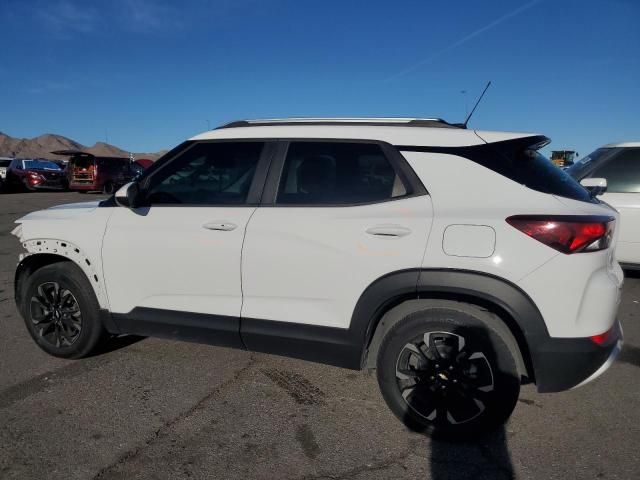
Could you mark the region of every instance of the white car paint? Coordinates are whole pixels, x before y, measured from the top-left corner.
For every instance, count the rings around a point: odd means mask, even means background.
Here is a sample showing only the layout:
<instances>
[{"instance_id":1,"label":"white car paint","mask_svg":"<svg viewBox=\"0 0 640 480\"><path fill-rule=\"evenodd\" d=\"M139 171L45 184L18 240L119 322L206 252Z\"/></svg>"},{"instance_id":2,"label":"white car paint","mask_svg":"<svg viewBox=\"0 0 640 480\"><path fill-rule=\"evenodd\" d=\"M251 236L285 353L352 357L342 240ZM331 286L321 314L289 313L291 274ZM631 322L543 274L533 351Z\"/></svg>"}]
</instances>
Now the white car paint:
<instances>
[{"instance_id":1,"label":"white car paint","mask_svg":"<svg viewBox=\"0 0 640 480\"><path fill-rule=\"evenodd\" d=\"M520 286L536 304L552 337L586 337L602 333L613 326L623 275L614 259L615 239L607 250L567 256L534 240L506 223L507 216L539 213L563 215L605 214L617 218L617 213L603 205L574 201L532 190L464 158L449 154L401 151L425 186L429 195L358 206L330 207L259 207L153 206L142 212L120 207L98 208L93 204L44 210L19 219L18 235L30 254L37 254L37 240L67 242L80 248L92 269L74 257L92 281L102 307L114 313L126 313L137 307L142 307L348 328L356 301L370 283L388 273L409 268L436 268L484 272ZM193 137L193 141L253 138L335 138L385 141L394 145L468 146L533 135L440 128L354 125L275 125L216 129ZM453 255L443 248L448 228L461 225L480 225L495 232L494 249L461 250L468 255ZM398 236L375 236L376 229L398 231ZM225 226L214 230L204 227L211 224ZM460 249L459 237L453 244Z\"/></svg>"},{"instance_id":2,"label":"white car paint","mask_svg":"<svg viewBox=\"0 0 640 480\"><path fill-rule=\"evenodd\" d=\"M637 265L640 265L640 193L617 193L607 192L599 196L600 199L614 207L620 214L619 238L616 250L616 258L620 262Z\"/></svg>"},{"instance_id":3,"label":"white car paint","mask_svg":"<svg viewBox=\"0 0 640 480\"><path fill-rule=\"evenodd\" d=\"M12 233L19 238L26 251L31 255L44 254L53 254L65 257L75 262L85 273L96 294L100 306L105 309L109 308L102 267L102 241L108 221L113 209L97 208L99 202L84 202L82 203L62 205L31 213L18 220L19 225Z\"/></svg>"},{"instance_id":4,"label":"white car paint","mask_svg":"<svg viewBox=\"0 0 640 480\"><path fill-rule=\"evenodd\" d=\"M496 174L488 169L457 156L428 153L405 152L404 156L423 180L433 199L434 215L431 237L422 266L426 268L456 268L485 272L508 280L522 287L537 305L544 317L552 337L584 337L607 331L615 320L619 290L624 279L618 263L612 260L612 249L586 254L565 255L521 233L506 223L505 218L514 215L547 213L557 215L586 214L616 216L616 212L605 206L563 199L532 190ZM494 253L487 258L479 257L448 256L442 249L442 240L447 229L452 224L475 224L489 226L495 230L497 239ZM595 290L595 295L585 296L585 290ZM455 178L456 188L451 188L450 178Z\"/></svg>"},{"instance_id":5,"label":"white car paint","mask_svg":"<svg viewBox=\"0 0 640 480\"><path fill-rule=\"evenodd\" d=\"M355 305L362 292L375 280L389 272L416 267L421 262L428 239L432 218L431 200L427 195L370 205L342 207L293 207L259 208L251 219L247 232L242 263L244 301L242 311L242 317L266 319L343 328L348 328ZM387 235L394 230L389 224L397 225L398 234ZM386 234L375 235L379 225Z\"/></svg>"},{"instance_id":6,"label":"white car paint","mask_svg":"<svg viewBox=\"0 0 640 480\"><path fill-rule=\"evenodd\" d=\"M102 252L105 280L108 289L111 312L127 313L137 306L239 317L242 301L240 270L241 249L246 226L256 207L166 206L150 208L142 215L126 208L115 208L107 226L103 242ZM220 229L209 229L211 223L221 225ZM232 229L223 229L222 225L234 225Z\"/></svg>"}]
</instances>

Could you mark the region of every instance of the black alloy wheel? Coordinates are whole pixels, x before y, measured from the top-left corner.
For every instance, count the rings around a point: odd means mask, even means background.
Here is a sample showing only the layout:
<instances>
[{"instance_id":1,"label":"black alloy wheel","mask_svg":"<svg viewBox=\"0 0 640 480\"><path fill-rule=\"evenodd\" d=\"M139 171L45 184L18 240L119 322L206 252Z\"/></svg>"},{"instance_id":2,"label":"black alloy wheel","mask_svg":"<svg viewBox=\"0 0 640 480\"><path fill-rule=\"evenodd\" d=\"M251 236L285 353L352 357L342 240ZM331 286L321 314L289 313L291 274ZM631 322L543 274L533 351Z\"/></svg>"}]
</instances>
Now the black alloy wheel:
<instances>
[{"instance_id":1,"label":"black alloy wheel","mask_svg":"<svg viewBox=\"0 0 640 480\"><path fill-rule=\"evenodd\" d=\"M505 423L516 405L520 389L520 374L516 363L517 345L513 344L506 327L496 315L474 305L446 300L430 300L424 302L419 310L398 319L385 334L377 354L377 374L381 392L390 409L412 430L439 438L469 440L496 429Z\"/></svg>"},{"instance_id":2,"label":"black alloy wheel","mask_svg":"<svg viewBox=\"0 0 640 480\"><path fill-rule=\"evenodd\" d=\"M69 289L61 287L58 282L51 281L40 284L37 288L37 293L31 296L29 309L30 319L39 335L45 342L57 348L71 346L78 338L82 329L82 313L76 298Z\"/></svg>"},{"instance_id":3,"label":"black alloy wheel","mask_svg":"<svg viewBox=\"0 0 640 480\"><path fill-rule=\"evenodd\" d=\"M26 279L20 280L20 289L17 293L18 307L29 333L39 347L51 355L64 358L82 358L96 351L97 347L110 337L102 322L100 306L94 290L82 269L71 261L60 261L41 267L30 273Z\"/></svg>"},{"instance_id":4,"label":"black alloy wheel","mask_svg":"<svg viewBox=\"0 0 640 480\"><path fill-rule=\"evenodd\" d=\"M396 364L396 377L397 385L409 408L427 420L439 423L462 424L470 421L479 416L486 408L486 394L494 390L494 376L491 366L483 352L469 350L463 336L448 332L428 332L411 340L401 351Z\"/></svg>"}]
</instances>

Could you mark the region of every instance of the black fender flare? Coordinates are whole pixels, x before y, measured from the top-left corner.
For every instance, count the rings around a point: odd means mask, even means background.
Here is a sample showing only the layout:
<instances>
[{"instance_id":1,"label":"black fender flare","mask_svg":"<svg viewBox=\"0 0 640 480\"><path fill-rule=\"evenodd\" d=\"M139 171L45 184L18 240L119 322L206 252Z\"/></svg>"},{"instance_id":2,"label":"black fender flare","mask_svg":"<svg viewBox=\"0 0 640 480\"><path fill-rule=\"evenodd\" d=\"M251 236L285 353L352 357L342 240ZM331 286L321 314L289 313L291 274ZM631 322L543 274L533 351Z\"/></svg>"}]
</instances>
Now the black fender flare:
<instances>
[{"instance_id":1,"label":"black fender flare","mask_svg":"<svg viewBox=\"0 0 640 480\"><path fill-rule=\"evenodd\" d=\"M371 283L361 295L354 309L349 330L353 344L362 346L359 355L361 367L365 365L368 348L378 324L385 312L406 300L424 298L451 298L478 304L494 311L506 324L517 341L529 375L535 378L536 348L550 337L542 315L530 297L516 285L504 279L484 272L450 269L408 269L387 274Z\"/></svg>"}]
</instances>

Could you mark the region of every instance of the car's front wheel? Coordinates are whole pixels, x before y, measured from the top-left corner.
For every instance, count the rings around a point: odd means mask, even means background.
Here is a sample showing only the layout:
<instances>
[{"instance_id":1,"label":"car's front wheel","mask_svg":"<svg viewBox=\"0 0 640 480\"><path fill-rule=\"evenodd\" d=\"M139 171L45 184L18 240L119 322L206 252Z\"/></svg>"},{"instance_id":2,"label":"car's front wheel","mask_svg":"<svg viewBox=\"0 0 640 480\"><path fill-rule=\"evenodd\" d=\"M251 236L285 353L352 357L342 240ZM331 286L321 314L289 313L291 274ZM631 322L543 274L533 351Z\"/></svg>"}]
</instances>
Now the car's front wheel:
<instances>
[{"instance_id":1,"label":"car's front wheel","mask_svg":"<svg viewBox=\"0 0 640 480\"><path fill-rule=\"evenodd\" d=\"M70 261L65 261L41 267L28 277L21 298L20 309L30 335L43 350L52 355L65 358L80 358L89 355L107 335L99 315L99 305L94 292L81 269Z\"/></svg>"},{"instance_id":2,"label":"car's front wheel","mask_svg":"<svg viewBox=\"0 0 640 480\"><path fill-rule=\"evenodd\" d=\"M407 316L389 330L382 341L377 360L377 375L382 394L392 411L410 428L436 437L468 439L480 433L495 429L506 421L515 407L519 395L520 383L514 355L498 331L491 326L495 321L491 314L473 305L442 301Z\"/></svg>"}]
</instances>

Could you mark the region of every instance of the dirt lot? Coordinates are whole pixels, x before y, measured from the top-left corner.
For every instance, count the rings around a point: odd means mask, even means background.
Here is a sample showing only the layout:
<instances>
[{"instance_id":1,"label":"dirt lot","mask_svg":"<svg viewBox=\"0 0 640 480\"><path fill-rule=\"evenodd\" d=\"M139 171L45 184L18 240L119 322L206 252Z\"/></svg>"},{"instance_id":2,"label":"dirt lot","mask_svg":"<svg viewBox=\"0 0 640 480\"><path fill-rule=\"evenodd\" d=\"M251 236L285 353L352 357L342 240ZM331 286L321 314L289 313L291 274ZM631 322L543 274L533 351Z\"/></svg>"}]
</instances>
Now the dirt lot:
<instances>
[{"instance_id":1,"label":"dirt lot","mask_svg":"<svg viewBox=\"0 0 640 480\"><path fill-rule=\"evenodd\" d=\"M30 340L13 303L13 273L20 246L10 234L14 220L27 212L62 203L87 200L87 196L73 193L25 193L0 196L0 478L92 479L179 478L252 479L435 479L528 478L631 479L640 477L640 279L627 278L620 314L627 341L621 358L604 377L578 390L541 396L531 386L524 387L516 411L504 431L479 444L452 444L436 442L407 431L385 406L372 375L305 362L214 347L152 339L125 339L115 343L110 351L81 361L66 361L47 356Z\"/></svg>"}]
</instances>

